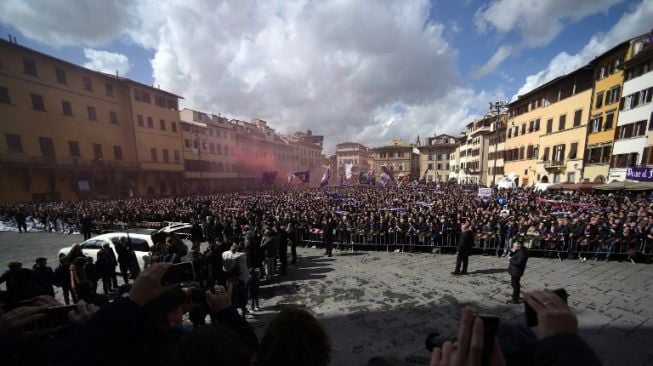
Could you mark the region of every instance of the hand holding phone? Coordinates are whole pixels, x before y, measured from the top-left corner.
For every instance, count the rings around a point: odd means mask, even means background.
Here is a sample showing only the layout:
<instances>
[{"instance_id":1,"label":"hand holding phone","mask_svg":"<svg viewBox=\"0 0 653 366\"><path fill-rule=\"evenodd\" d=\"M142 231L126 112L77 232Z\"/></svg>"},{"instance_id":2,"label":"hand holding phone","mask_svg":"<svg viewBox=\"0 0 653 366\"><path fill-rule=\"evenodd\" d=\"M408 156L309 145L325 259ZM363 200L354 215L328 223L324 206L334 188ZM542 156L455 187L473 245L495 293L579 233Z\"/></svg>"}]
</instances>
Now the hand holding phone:
<instances>
[{"instance_id":1,"label":"hand holding phone","mask_svg":"<svg viewBox=\"0 0 653 366\"><path fill-rule=\"evenodd\" d=\"M161 279L161 285L165 286L170 285L177 284L182 282L191 281L195 279L195 275L194 268L192 262L181 262L170 267L165 273Z\"/></svg>"},{"instance_id":2,"label":"hand holding phone","mask_svg":"<svg viewBox=\"0 0 653 366\"><path fill-rule=\"evenodd\" d=\"M465 308L461 319L457 343L455 347L451 341L445 342L441 347L434 348L431 358L431 366L480 364L488 365L490 361L494 364L506 364L497 341L495 343L495 337L499 322L499 317L488 315L477 316L471 308ZM486 338L488 339L487 344L487 351L485 351ZM486 333L485 326L486 322L488 325L488 329Z\"/></svg>"},{"instance_id":3,"label":"hand holding phone","mask_svg":"<svg viewBox=\"0 0 653 366\"><path fill-rule=\"evenodd\" d=\"M530 292L524 294L524 300L532 309L536 314L536 318L538 322L538 339L543 339L557 334L566 333L578 333L578 321L576 317L569 308L566 302L566 292L558 290L558 293L548 290ZM564 292L564 300L559 294Z\"/></svg>"}]
</instances>

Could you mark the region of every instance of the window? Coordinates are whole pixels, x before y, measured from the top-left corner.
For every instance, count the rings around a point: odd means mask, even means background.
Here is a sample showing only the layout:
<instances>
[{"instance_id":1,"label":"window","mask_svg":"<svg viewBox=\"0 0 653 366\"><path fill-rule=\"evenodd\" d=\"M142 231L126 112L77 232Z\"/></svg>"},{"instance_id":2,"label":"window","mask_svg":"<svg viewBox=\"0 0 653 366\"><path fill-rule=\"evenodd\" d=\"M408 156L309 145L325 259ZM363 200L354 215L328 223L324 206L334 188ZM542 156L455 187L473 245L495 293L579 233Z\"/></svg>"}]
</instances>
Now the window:
<instances>
[{"instance_id":1,"label":"window","mask_svg":"<svg viewBox=\"0 0 653 366\"><path fill-rule=\"evenodd\" d=\"M218 155L222 155L222 148L220 144L217 144L216 148L216 152Z\"/></svg>"},{"instance_id":2,"label":"window","mask_svg":"<svg viewBox=\"0 0 653 366\"><path fill-rule=\"evenodd\" d=\"M118 124L118 120L117 113L114 111L109 111L110 123L114 124Z\"/></svg>"},{"instance_id":3,"label":"window","mask_svg":"<svg viewBox=\"0 0 653 366\"><path fill-rule=\"evenodd\" d=\"M550 149L549 147L545 147L542 159L543 161L548 162L549 160L549 153Z\"/></svg>"},{"instance_id":4,"label":"window","mask_svg":"<svg viewBox=\"0 0 653 366\"><path fill-rule=\"evenodd\" d=\"M68 101L62 101L62 112L64 115L71 116L73 115L71 103Z\"/></svg>"},{"instance_id":5,"label":"window","mask_svg":"<svg viewBox=\"0 0 653 366\"><path fill-rule=\"evenodd\" d=\"M534 149L533 145L528 145L527 147L526 158L529 159L533 159L534 157Z\"/></svg>"},{"instance_id":6,"label":"window","mask_svg":"<svg viewBox=\"0 0 653 366\"><path fill-rule=\"evenodd\" d=\"M569 159L576 159L577 155L578 142L575 142L571 144L570 149L569 155Z\"/></svg>"},{"instance_id":7,"label":"window","mask_svg":"<svg viewBox=\"0 0 653 366\"><path fill-rule=\"evenodd\" d=\"M178 108L178 104L176 99L167 99L167 104L168 108L176 111Z\"/></svg>"},{"instance_id":8,"label":"window","mask_svg":"<svg viewBox=\"0 0 653 366\"><path fill-rule=\"evenodd\" d=\"M575 182L575 173L568 173L567 176L567 182L571 183Z\"/></svg>"},{"instance_id":9,"label":"window","mask_svg":"<svg viewBox=\"0 0 653 366\"><path fill-rule=\"evenodd\" d=\"M610 89L606 97L605 105L606 103L606 105L614 103L618 101L620 97L620 86L615 86Z\"/></svg>"},{"instance_id":10,"label":"window","mask_svg":"<svg viewBox=\"0 0 653 366\"><path fill-rule=\"evenodd\" d=\"M71 158L72 157L81 157L80 147L79 146L79 142L75 141L68 141L69 150Z\"/></svg>"},{"instance_id":11,"label":"window","mask_svg":"<svg viewBox=\"0 0 653 366\"><path fill-rule=\"evenodd\" d=\"M23 151L22 143L20 135L8 133L6 133L5 136L6 141L8 149L9 152L14 153L22 153Z\"/></svg>"},{"instance_id":12,"label":"window","mask_svg":"<svg viewBox=\"0 0 653 366\"><path fill-rule=\"evenodd\" d=\"M614 118L614 112L610 112L606 114L606 120L604 128L604 130L609 130L613 128Z\"/></svg>"},{"instance_id":13,"label":"window","mask_svg":"<svg viewBox=\"0 0 653 366\"><path fill-rule=\"evenodd\" d=\"M512 129L508 129L507 139L508 137L508 139L512 137Z\"/></svg>"},{"instance_id":14,"label":"window","mask_svg":"<svg viewBox=\"0 0 653 366\"><path fill-rule=\"evenodd\" d=\"M169 161L169 153L167 149L162 149L162 154L163 162L168 163Z\"/></svg>"},{"instance_id":15,"label":"window","mask_svg":"<svg viewBox=\"0 0 653 366\"><path fill-rule=\"evenodd\" d=\"M31 94L32 106L34 110L46 111L45 110L43 96L35 94Z\"/></svg>"},{"instance_id":16,"label":"window","mask_svg":"<svg viewBox=\"0 0 653 366\"><path fill-rule=\"evenodd\" d=\"M189 139L185 139L184 142L186 148L189 149L190 149L190 141Z\"/></svg>"},{"instance_id":17,"label":"window","mask_svg":"<svg viewBox=\"0 0 653 366\"><path fill-rule=\"evenodd\" d=\"M209 149L210 153L215 153L215 145L214 143L210 143L209 145Z\"/></svg>"},{"instance_id":18,"label":"window","mask_svg":"<svg viewBox=\"0 0 653 366\"><path fill-rule=\"evenodd\" d=\"M539 131L540 127L540 120L539 118L535 120L534 127L534 131Z\"/></svg>"},{"instance_id":19,"label":"window","mask_svg":"<svg viewBox=\"0 0 653 366\"><path fill-rule=\"evenodd\" d=\"M582 110L577 110L576 112L575 110L574 117L573 126L575 127L580 126L582 117Z\"/></svg>"},{"instance_id":20,"label":"window","mask_svg":"<svg viewBox=\"0 0 653 366\"><path fill-rule=\"evenodd\" d=\"M141 101L141 95L140 90L136 89L134 89L134 99L137 101Z\"/></svg>"},{"instance_id":21,"label":"window","mask_svg":"<svg viewBox=\"0 0 653 366\"><path fill-rule=\"evenodd\" d=\"M11 102L9 94L8 89L4 87L0 87L0 103L9 104L11 104Z\"/></svg>"},{"instance_id":22,"label":"window","mask_svg":"<svg viewBox=\"0 0 653 366\"><path fill-rule=\"evenodd\" d=\"M105 84L105 92L108 97L114 97L113 86L112 84Z\"/></svg>"},{"instance_id":23,"label":"window","mask_svg":"<svg viewBox=\"0 0 653 366\"><path fill-rule=\"evenodd\" d=\"M155 99L155 103L157 106L165 108L166 106L166 101L164 97L159 95L155 95L154 97Z\"/></svg>"},{"instance_id":24,"label":"window","mask_svg":"<svg viewBox=\"0 0 653 366\"><path fill-rule=\"evenodd\" d=\"M94 142L93 147L93 154L94 160L98 161L102 161L103 159L102 147L101 144L95 144Z\"/></svg>"},{"instance_id":25,"label":"window","mask_svg":"<svg viewBox=\"0 0 653 366\"><path fill-rule=\"evenodd\" d=\"M566 121L566 115L561 115L559 119L559 129L557 130L561 131L565 129Z\"/></svg>"},{"instance_id":26,"label":"window","mask_svg":"<svg viewBox=\"0 0 653 366\"><path fill-rule=\"evenodd\" d=\"M153 128L153 118L148 116L147 119L147 127L149 128Z\"/></svg>"},{"instance_id":27,"label":"window","mask_svg":"<svg viewBox=\"0 0 653 366\"><path fill-rule=\"evenodd\" d=\"M525 157L525 149L523 146L519 148L519 159L523 160Z\"/></svg>"},{"instance_id":28,"label":"window","mask_svg":"<svg viewBox=\"0 0 653 366\"><path fill-rule=\"evenodd\" d=\"M56 80L56 82L62 84L67 85L67 81L65 71L61 69L57 68L55 68Z\"/></svg>"},{"instance_id":29,"label":"window","mask_svg":"<svg viewBox=\"0 0 653 366\"><path fill-rule=\"evenodd\" d=\"M560 163L564 162L564 156L565 144L560 144L562 145L558 145L554 146L553 151L554 156L552 157L554 162L559 164Z\"/></svg>"},{"instance_id":30,"label":"window","mask_svg":"<svg viewBox=\"0 0 653 366\"><path fill-rule=\"evenodd\" d=\"M521 125L521 133L523 136L526 132L526 123L525 123Z\"/></svg>"},{"instance_id":31,"label":"window","mask_svg":"<svg viewBox=\"0 0 653 366\"><path fill-rule=\"evenodd\" d=\"M229 155L229 147L230 146L226 145L224 147L224 155Z\"/></svg>"},{"instance_id":32,"label":"window","mask_svg":"<svg viewBox=\"0 0 653 366\"><path fill-rule=\"evenodd\" d=\"M23 60L24 72L29 75L36 76L38 76L36 65L34 60L23 58Z\"/></svg>"},{"instance_id":33,"label":"window","mask_svg":"<svg viewBox=\"0 0 653 366\"><path fill-rule=\"evenodd\" d=\"M602 92L599 92L601 93L596 94L595 108L597 109L602 107L603 103L604 95L606 93Z\"/></svg>"},{"instance_id":34,"label":"window","mask_svg":"<svg viewBox=\"0 0 653 366\"><path fill-rule=\"evenodd\" d=\"M155 148L151 148L150 151L151 159L153 162L157 162L158 160L158 156L157 149Z\"/></svg>"},{"instance_id":35,"label":"window","mask_svg":"<svg viewBox=\"0 0 653 366\"><path fill-rule=\"evenodd\" d=\"M96 110L95 107L91 106L87 106L88 118L90 120L97 120Z\"/></svg>"},{"instance_id":36,"label":"window","mask_svg":"<svg viewBox=\"0 0 653 366\"><path fill-rule=\"evenodd\" d=\"M138 116L137 114L137 120L138 126L143 127L144 125L144 123L143 116L139 114Z\"/></svg>"},{"instance_id":37,"label":"window","mask_svg":"<svg viewBox=\"0 0 653 366\"><path fill-rule=\"evenodd\" d=\"M180 152L177 150L175 150L174 153L174 159L175 163L179 163L180 161Z\"/></svg>"},{"instance_id":38,"label":"window","mask_svg":"<svg viewBox=\"0 0 653 366\"><path fill-rule=\"evenodd\" d=\"M602 119L603 117L599 115L599 116L592 118L592 120L590 122L590 133L596 133L601 131L602 121Z\"/></svg>"},{"instance_id":39,"label":"window","mask_svg":"<svg viewBox=\"0 0 653 366\"><path fill-rule=\"evenodd\" d=\"M141 91L141 100L142 102L150 104L151 102L150 96L149 92Z\"/></svg>"},{"instance_id":40,"label":"window","mask_svg":"<svg viewBox=\"0 0 653 366\"><path fill-rule=\"evenodd\" d=\"M165 120L164 119L160 119L160 129L164 131L166 130Z\"/></svg>"},{"instance_id":41,"label":"window","mask_svg":"<svg viewBox=\"0 0 653 366\"><path fill-rule=\"evenodd\" d=\"M176 122L171 122L171 131L176 133L177 131L177 127Z\"/></svg>"},{"instance_id":42,"label":"window","mask_svg":"<svg viewBox=\"0 0 653 366\"><path fill-rule=\"evenodd\" d=\"M84 90L93 92L92 91L92 83L90 78L88 77L83 76L82 78L83 88Z\"/></svg>"},{"instance_id":43,"label":"window","mask_svg":"<svg viewBox=\"0 0 653 366\"><path fill-rule=\"evenodd\" d=\"M121 146L115 145L113 147L114 152L114 156L115 160L122 160L123 158Z\"/></svg>"},{"instance_id":44,"label":"window","mask_svg":"<svg viewBox=\"0 0 653 366\"><path fill-rule=\"evenodd\" d=\"M547 134L552 132L553 119L548 119L547 122L547 127L546 132Z\"/></svg>"}]
</instances>

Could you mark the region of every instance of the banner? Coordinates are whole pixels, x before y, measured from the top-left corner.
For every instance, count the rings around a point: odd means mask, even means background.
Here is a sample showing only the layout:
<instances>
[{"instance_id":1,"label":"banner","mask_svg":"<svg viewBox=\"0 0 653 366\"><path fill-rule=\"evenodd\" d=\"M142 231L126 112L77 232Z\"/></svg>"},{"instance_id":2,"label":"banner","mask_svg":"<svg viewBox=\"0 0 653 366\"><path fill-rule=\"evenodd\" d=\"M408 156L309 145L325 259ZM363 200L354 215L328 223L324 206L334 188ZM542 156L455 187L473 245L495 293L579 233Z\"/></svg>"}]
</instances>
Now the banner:
<instances>
[{"instance_id":1,"label":"banner","mask_svg":"<svg viewBox=\"0 0 653 366\"><path fill-rule=\"evenodd\" d=\"M304 171L300 172L295 172L294 175L301 183L310 183L310 171Z\"/></svg>"},{"instance_id":2,"label":"banner","mask_svg":"<svg viewBox=\"0 0 653 366\"><path fill-rule=\"evenodd\" d=\"M330 167L328 167L323 176L320 185L320 187L323 187L328 185L331 175L331 171Z\"/></svg>"},{"instance_id":3,"label":"banner","mask_svg":"<svg viewBox=\"0 0 653 366\"><path fill-rule=\"evenodd\" d=\"M392 171L387 168L387 166L383 165L382 164L381 168L384 174L386 174L393 183L394 181L394 175Z\"/></svg>"},{"instance_id":4,"label":"banner","mask_svg":"<svg viewBox=\"0 0 653 366\"><path fill-rule=\"evenodd\" d=\"M492 188L478 188L478 197L483 198L488 198L491 196L492 192Z\"/></svg>"},{"instance_id":5,"label":"banner","mask_svg":"<svg viewBox=\"0 0 653 366\"><path fill-rule=\"evenodd\" d=\"M626 175L626 179L631 180L642 182L653 182L653 168L639 167L633 168L627 168Z\"/></svg>"}]
</instances>

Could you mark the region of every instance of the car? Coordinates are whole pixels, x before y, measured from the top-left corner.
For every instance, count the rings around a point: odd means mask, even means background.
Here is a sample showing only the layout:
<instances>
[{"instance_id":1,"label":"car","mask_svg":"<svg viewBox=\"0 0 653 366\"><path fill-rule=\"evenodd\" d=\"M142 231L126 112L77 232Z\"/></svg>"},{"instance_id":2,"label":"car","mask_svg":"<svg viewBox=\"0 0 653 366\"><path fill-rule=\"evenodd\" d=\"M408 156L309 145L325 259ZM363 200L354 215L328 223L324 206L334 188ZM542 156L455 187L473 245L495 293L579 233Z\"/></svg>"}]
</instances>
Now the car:
<instances>
[{"instance_id":1,"label":"car","mask_svg":"<svg viewBox=\"0 0 653 366\"><path fill-rule=\"evenodd\" d=\"M95 263L97 260L97 253L104 244L109 244L117 258L117 253L115 249L115 244L118 243L121 237L128 237L130 241L141 269L145 268L145 264L150 262L149 261L152 250L153 244L150 234L131 233L123 232L114 232L95 236L81 243L82 252L85 256L92 257ZM59 249L59 255L63 254L66 255L70 252L72 246L70 247Z\"/></svg>"},{"instance_id":2,"label":"car","mask_svg":"<svg viewBox=\"0 0 653 366\"><path fill-rule=\"evenodd\" d=\"M166 233L173 233L182 239L190 240L190 232L192 228L192 224L188 223L172 222L166 222L166 226L159 230L157 232Z\"/></svg>"}]
</instances>

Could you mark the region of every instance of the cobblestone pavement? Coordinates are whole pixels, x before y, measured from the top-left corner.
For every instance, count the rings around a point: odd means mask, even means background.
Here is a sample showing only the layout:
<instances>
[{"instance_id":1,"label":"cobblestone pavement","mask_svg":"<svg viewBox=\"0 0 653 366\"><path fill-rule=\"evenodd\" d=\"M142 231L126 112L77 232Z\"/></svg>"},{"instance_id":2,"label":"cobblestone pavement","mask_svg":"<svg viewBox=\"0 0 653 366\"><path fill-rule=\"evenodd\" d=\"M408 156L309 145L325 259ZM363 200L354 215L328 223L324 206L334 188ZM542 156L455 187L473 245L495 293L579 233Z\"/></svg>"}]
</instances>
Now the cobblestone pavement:
<instances>
[{"instance_id":1,"label":"cobblestone pavement","mask_svg":"<svg viewBox=\"0 0 653 366\"><path fill-rule=\"evenodd\" d=\"M456 334L459 308L470 305L486 313L499 314L504 322L523 323L523 306L506 304L510 291L506 258L474 256L470 260L470 276L450 276L455 259L452 255L369 252L336 252L333 258L323 257L320 249L298 249L300 258L296 266L290 266L288 278L263 286L261 292L263 311L249 318L258 334L262 335L269 321L279 309L288 304L306 306L320 319L332 337L334 348L333 365L364 365L371 356L384 356L396 364L403 364L407 358L416 362L429 355L423 349L425 334L436 331L445 336ZM653 271L653 266L621 262L591 262L582 264L575 261L560 262L552 259L530 258L522 284L524 290L565 287L569 294L569 303L579 317L581 335L601 357L605 365L638 365L653 364ZM58 248L81 241L81 236L39 233L20 234L5 232L0 234L0 265L5 266L10 260L20 260L27 266L38 256L44 256L54 265Z\"/></svg>"}]
</instances>

